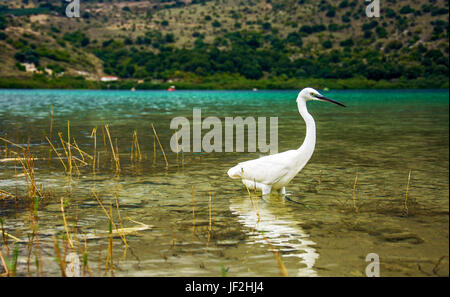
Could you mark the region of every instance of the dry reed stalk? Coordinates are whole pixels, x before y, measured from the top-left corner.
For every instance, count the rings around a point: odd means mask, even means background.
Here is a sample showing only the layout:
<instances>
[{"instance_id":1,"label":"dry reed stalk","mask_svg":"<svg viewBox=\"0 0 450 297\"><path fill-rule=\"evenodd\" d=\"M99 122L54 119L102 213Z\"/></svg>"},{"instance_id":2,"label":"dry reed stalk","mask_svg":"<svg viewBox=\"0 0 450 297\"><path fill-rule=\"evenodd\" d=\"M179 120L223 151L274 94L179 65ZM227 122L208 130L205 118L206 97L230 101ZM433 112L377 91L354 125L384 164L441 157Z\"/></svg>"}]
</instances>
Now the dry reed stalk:
<instances>
[{"instance_id":1,"label":"dry reed stalk","mask_svg":"<svg viewBox=\"0 0 450 297\"><path fill-rule=\"evenodd\" d=\"M109 217L111 218L109 224L109 229L110 237L109 235L108 249L105 264L105 276L107 275L108 269L110 272L112 277L113 275L113 245L112 226L113 223L112 218L112 204L110 204L110 213ZM108 268L109 266L109 270Z\"/></svg>"},{"instance_id":2,"label":"dry reed stalk","mask_svg":"<svg viewBox=\"0 0 450 297\"><path fill-rule=\"evenodd\" d=\"M66 172L67 172L67 168L64 162L61 157L61 156L57 151L47 136L46 139L49 143L49 144L53 150L54 150L63 166Z\"/></svg>"},{"instance_id":3,"label":"dry reed stalk","mask_svg":"<svg viewBox=\"0 0 450 297\"><path fill-rule=\"evenodd\" d=\"M212 199L211 192L209 192L209 227L208 229L210 233L212 230Z\"/></svg>"},{"instance_id":4,"label":"dry reed stalk","mask_svg":"<svg viewBox=\"0 0 450 297\"><path fill-rule=\"evenodd\" d=\"M51 105L50 112L50 126L49 133L50 139L52 138L53 122L53 105Z\"/></svg>"},{"instance_id":5,"label":"dry reed stalk","mask_svg":"<svg viewBox=\"0 0 450 297\"><path fill-rule=\"evenodd\" d=\"M4 149L5 157L4 156L5 160L8 156L8 143L5 142L5 147ZM7 134L4 135L7 136Z\"/></svg>"},{"instance_id":6,"label":"dry reed stalk","mask_svg":"<svg viewBox=\"0 0 450 297\"><path fill-rule=\"evenodd\" d=\"M88 166L89 164L83 160L79 159L78 157L72 156L73 159L79 162L85 166ZM76 165L76 162L73 163Z\"/></svg>"},{"instance_id":7,"label":"dry reed stalk","mask_svg":"<svg viewBox=\"0 0 450 297\"><path fill-rule=\"evenodd\" d=\"M280 271L280 275L286 277L288 277L288 273L281 258L280 253L279 251L273 251L273 253L277 261L278 266Z\"/></svg>"},{"instance_id":8,"label":"dry reed stalk","mask_svg":"<svg viewBox=\"0 0 450 297\"><path fill-rule=\"evenodd\" d=\"M6 231L4 230L3 219L0 218L1 227L2 231L2 237L4 244L6 248L7 253L9 254L9 248L6 237Z\"/></svg>"},{"instance_id":9,"label":"dry reed stalk","mask_svg":"<svg viewBox=\"0 0 450 297\"><path fill-rule=\"evenodd\" d=\"M68 161L68 165L69 169L68 170L70 176L72 173L72 166L71 159L69 155L67 148L66 150L65 141L63 139L62 134L60 131L58 134L59 137L63 148L67 159Z\"/></svg>"},{"instance_id":10,"label":"dry reed stalk","mask_svg":"<svg viewBox=\"0 0 450 297\"><path fill-rule=\"evenodd\" d=\"M50 139L52 139L53 123L53 107L51 104L50 111L50 122L49 135ZM49 164L50 164L52 157L52 151L53 150L49 149Z\"/></svg>"},{"instance_id":11,"label":"dry reed stalk","mask_svg":"<svg viewBox=\"0 0 450 297\"><path fill-rule=\"evenodd\" d=\"M317 187L317 192L319 192L322 180L322 170L320 170L319 175L319 177Z\"/></svg>"},{"instance_id":12,"label":"dry reed stalk","mask_svg":"<svg viewBox=\"0 0 450 297\"><path fill-rule=\"evenodd\" d=\"M77 174L78 178L80 176L80 172L77 164L75 161L76 160L82 161L74 156L72 156L72 159L74 159L74 162L73 163L75 167Z\"/></svg>"},{"instance_id":13,"label":"dry reed stalk","mask_svg":"<svg viewBox=\"0 0 450 297\"><path fill-rule=\"evenodd\" d=\"M97 194L92 190L91 191L93 195L96 199L105 213L108 218L112 224L114 228L119 235L126 246L127 246L126 239L123 235L123 232L120 232L114 222L112 218L113 217L110 217L102 202L100 200Z\"/></svg>"},{"instance_id":14,"label":"dry reed stalk","mask_svg":"<svg viewBox=\"0 0 450 297\"><path fill-rule=\"evenodd\" d=\"M85 236L84 244L83 261L83 276L85 276L85 268L86 268L88 272L91 277L93 276L92 272L88 264L87 244L87 240Z\"/></svg>"},{"instance_id":15,"label":"dry reed stalk","mask_svg":"<svg viewBox=\"0 0 450 297\"><path fill-rule=\"evenodd\" d=\"M59 266L61 271L61 275L62 277L66 277L66 276L65 269L66 271L65 264L65 260L62 259L61 256L59 245L55 236L52 236L53 240L54 246L55 251Z\"/></svg>"},{"instance_id":16,"label":"dry reed stalk","mask_svg":"<svg viewBox=\"0 0 450 297\"><path fill-rule=\"evenodd\" d=\"M22 161L22 158L18 158L23 168L25 178L27 183L28 193L28 198L32 201L35 197L37 192L41 198L42 197L43 197L42 193L40 193L35 183L34 174L34 163L32 157L31 159L29 155L24 155L24 161ZM28 152L29 154L29 149Z\"/></svg>"},{"instance_id":17,"label":"dry reed stalk","mask_svg":"<svg viewBox=\"0 0 450 297\"><path fill-rule=\"evenodd\" d=\"M75 148L79 152L81 157L83 161L85 160L83 154L84 152L81 151L78 146L75 138L73 138L74 149Z\"/></svg>"},{"instance_id":18,"label":"dry reed stalk","mask_svg":"<svg viewBox=\"0 0 450 297\"><path fill-rule=\"evenodd\" d=\"M358 169L356 172L354 184L353 189L353 208L356 213L360 212L359 211L358 208L356 204L356 190L358 178Z\"/></svg>"},{"instance_id":19,"label":"dry reed stalk","mask_svg":"<svg viewBox=\"0 0 450 297\"><path fill-rule=\"evenodd\" d=\"M97 147L96 132L97 128L96 127L94 128L93 129L91 133L91 137L95 138L94 139L94 148L93 161L92 165L94 174L95 174L96 158L97 152L96 154Z\"/></svg>"},{"instance_id":20,"label":"dry reed stalk","mask_svg":"<svg viewBox=\"0 0 450 297\"><path fill-rule=\"evenodd\" d=\"M33 231L35 234L35 243L37 251L37 257L38 263L42 263L41 251L40 247L39 236L37 229L37 224L38 223L34 222ZM39 275L42 276L43 274L43 268L41 264L39 264ZM36 259L36 255L35 253L35 257Z\"/></svg>"},{"instance_id":21,"label":"dry reed stalk","mask_svg":"<svg viewBox=\"0 0 450 297\"><path fill-rule=\"evenodd\" d=\"M9 271L6 263L3 256L2 252L0 250L0 259L4 268L5 272L5 276L9 276Z\"/></svg>"},{"instance_id":22,"label":"dry reed stalk","mask_svg":"<svg viewBox=\"0 0 450 297\"><path fill-rule=\"evenodd\" d=\"M108 152L106 140L105 126L102 122L101 129L102 127L102 135L104 147L105 153L105 157L109 156L108 155Z\"/></svg>"},{"instance_id":23,"label":"dry reed stalk","mask_svg":"<svg viewBox=\"0 0 450 297\"><path fill-rule=\"evenodd\" d=\"M249 189L245 183L244 184L248 193L249 197L251 201L252 206L256 213L258 218L257 222L258 224L261 220L260 214L258 209L254 202L253 198ZM255 193L256 191L256 182L255 184ZM243 175L243 169L242 171L242 177Z\"/></svg>"},{"instance_id":24,"label":"dry reed stalk","mask_svg":"<svg viewBox=\"0 0 450 297\"><path fill-rule=\"evenodd\" d=\"M15 159L14 164L14 179L15 195L15 204L17 208L17 166L18 168L17 163Z\"/></svg>"},{"instance_id":25,"label":"dry reed stalk","mask_svg":"<svg viewBox=\"0 0 450 297\"><path fill-rule=\"evenodd\" d=\"M0 141L1 140L14 146L19 148L23 150L24 150L26 149L22 147L2 137L0 137Z\"/></svg>"},{"instance_id":26,"label":"dry reed stalk","mask_svg":"<svg viewBox=\"0 0 450 297\"><path fill-rule=\"evenodd\" d=\"M134 154L134 139L133 139L131 144L130 155L130 161L133 162Z\"/></svg>"},{"instance_id":27,"label":"dry reed stalk","mask_svg":"<svg viewBox=\"0 0 450 297\"><path fill-rule=\"evenodd\" d=\"M136 138L136 143L135 141L137 149L139 158L138 160L140 161L142 160L142 156L139 143L138 139L138 135L136 130L135 132Z\"/></svg>"},{"instance_id":28,"label":"dry reed stalk","mask_svg":"<svg viewBox=\"0 0 450 297\"><path fill-rule=\"evenodd\" d=\"M69 159L69 163L70 173L72 172L72 156L71 149L70 132L70 121L67 121L68 138L67 145L68 150L69 154L68 159Z\"/></svg>"},{"instance_id":29,"label":"dry reed stalk","mask_svg":"<svg viewBox=\"0 0 450 297\"><path fill-rule=\"evenodd\" d=\"M126 236L124 230L123 221L122 221L120 212L119 207L119 203L117 193L115 193L115 196L116 208L118 216L121 229L123 238L124 239L124 243L127 249L128 245L126 240Z\"/></svg>"},{"instance_id":30,"label":"dry reed stalk","mask_svg":"<svg viewBox=\"0 0 450 297\"><path fill-rule=\"evenodd\" d=\"M22 240L5 231L4 234L5 238L6 236L12 239L17 242L22 242ZM8 250L8 247L6 243L6 240L5 243L4 241L5 245L7 248Z\"/></svg>"},{"instance_id":31,"label":"dry reed stalk","mask_svg":"<svg viewBox=\"0 0 450 297\"><path fill-rule=\"evenodd\" d=\"M155 164L156 160L156 138L154 134L153 137L153 158L154 156L153 161L153 165Z\"/></svg>"},{"instance_id":32,"label":"dry reed stalk","mask_svg":"<svg viewBox=\"0 0 450 297\"><path fill-rule=\"evenodd\" d=\"M118 141L116 137L115 139L115 143L116 151L117 161L119 168L119 172L120 170L120 156L118 146Z\"/></svg>"},{"instance_id":33,"label":"dry reed stalk","mask_svg":"<svg viewBox=\"0 0 450 297\"><path fill-rule=\"evenodd\" d=\"M27 272L30 272L30 268L29 267L31 260L31 254L33 247L33 243L35 232L33 232L29 238L28 243L28 248L27 265Z\"/></svg>"},{"instance_id":34,"label":"dry reed stalk","mask_svg":"<svg viewBox=\"0 0 450 297\"><path fill-rule=\"evenodd\" d=\"M278 267L280 271L280 276L288 277L288 273L281 258L281 256L279 250L275 250L275 249L266 237L264 237L264 238L269 246L269 248L272 252L277 262Z\"/></svg>"},{"instance_id":35,"label":"dry reed stalk","mask_svg":"<svg viewBox=\"0 0 450 297\"><path fill-rule=\"evenodd\" d=\"M132 161L141 161L142 159L142 157L140 147L139 145L137 132L138 131L134 130L133 135L133 137L131 149L131 155L130 157Z\"/></svg>"},{"instance_id":36,"label":"dry reed stalk","mask_svg":"<svg viewBox=\"0 0 450 297\"><path fill-rule=\"evenodd\" d=\"M110 143L111 149L113 156L114 162L115 160L115 165L116 173L119 173L120 171L120 164L116 155L115 148L114 150L113 142L112 142L109 130L109 126L108 125L104 125Z\"/></svg>"},{"instance_id":37,"label":"dry reed stalk","mask_svg":"<svg viewBox=\"0 0 450 297\"><path fill-rule=\"evenodd\" d=\"M410 170L408 175L408 179L406 189L404 203L403 211L403 215L407 216L409 214L408 203L408 196L410 181L411 175L411 171L413 170Z\"/></svg>"},{"instance_id":38,"label":"dry reed stalk","mask_svg":"<svg viewBox=\"0 0 450 297\"><path fill-rule=\"evenodd\" d=\"M0 191L0 200L6 199L6 198L10 197L16 199L17 199L16 196L8 192L1 190Z\"/></svg>"},{"instance_id":39,"label":"dry reed stalk","mask_svg":"<svg viewBox=\"0 0 450 297\"><path fill-rule=\"evenodd\" d=\"M60 203L60 209L62 214L65 230L67 238L68 241L71 248L72 248L73 250L74 246L71 235L69 231L65 215L64 206L64 202L62 197L61 196Z\"/></svg>"},{"instance_id":40,"label":"dry reed stalk","mask_svg":"<svg viewBox=\"0 0 450 297\"><path fill-rule=\"evenodd\" d=\"M81 157L82 157L83 161L85 160L84 156L85 156L91 159L92 161L93 157L91 155L80 149L76 142L75 138L73 139L74 143L73 147L79 152Z\"/></svg>"},{"instance_id":41,"label":"dry reed stalk","mask_svg":"<svg viewBox=\"0 0 450 297\"><path fill-rule=\"evenodd\" d=\"M193 231L195 234L195 209L194 194L194 184L192 187L192 209L193 225Z\"/></svg>"},{"instance_id":42,"label":"dry reed stalk","mask_svg":"<svg viewBox=\"0 0 450 297\"><path fill-rule=\"evenodd\" d=\"M153 123L152 124L153 131L157 141L158 141L159 146L163 154L165 160L166 166L166 170L168 167L168 163L165 152L162 146Z\"/></svg>"}]
</instances>

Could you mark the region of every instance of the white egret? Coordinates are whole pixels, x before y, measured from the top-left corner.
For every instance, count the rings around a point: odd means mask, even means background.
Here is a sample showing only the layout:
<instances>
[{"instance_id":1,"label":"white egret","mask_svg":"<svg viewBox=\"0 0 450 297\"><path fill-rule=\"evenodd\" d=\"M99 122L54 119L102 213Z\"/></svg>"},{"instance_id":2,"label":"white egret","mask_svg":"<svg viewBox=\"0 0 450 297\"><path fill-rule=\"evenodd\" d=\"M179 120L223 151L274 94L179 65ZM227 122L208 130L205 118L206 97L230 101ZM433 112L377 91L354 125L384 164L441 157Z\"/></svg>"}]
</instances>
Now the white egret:
<instances>
[{"instance_id":1,"label":"white egret","mask_svg":"<svg viewBox=\"0 0 450 297\"><path fill-rule=\"evenodd\" d=\"M309 113L306 105L307 101L315 100L329 102L345 107L343 104L326 97L322 95L317 91L311 88L305 88L299 94L297 98L297 103L299 112L306 124L306 136L302 145L296 150L291 150L280 153L262 157L258 159L242 162L228 170L228 175L234 179L242 179L242 182L250 189L256 189L262 192L263 196L269 194L273 191L277 191L284 195L286 194L285 186L302 170L309 160L314 152L316 140L316 131L315 122L313 118Z\"/></svg>"}]
</instances>

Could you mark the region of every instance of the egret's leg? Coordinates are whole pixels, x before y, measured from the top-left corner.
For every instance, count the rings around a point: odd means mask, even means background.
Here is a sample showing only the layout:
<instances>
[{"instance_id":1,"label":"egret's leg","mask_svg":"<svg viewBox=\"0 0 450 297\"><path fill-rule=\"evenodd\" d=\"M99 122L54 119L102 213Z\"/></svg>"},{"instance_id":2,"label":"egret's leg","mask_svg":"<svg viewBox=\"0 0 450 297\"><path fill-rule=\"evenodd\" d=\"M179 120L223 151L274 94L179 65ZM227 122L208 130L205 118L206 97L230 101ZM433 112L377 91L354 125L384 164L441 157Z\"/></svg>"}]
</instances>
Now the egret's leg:
<instances>
[{"instance_id":1,"label":"egret's leg","mask_svg":"<svg viewBox=\"0 0 450 297\"><path fill-rule=\"evenodd\" d=\"M280 194L284 196L286 195L286 191L285 187L284 187L280 189Z\"/></svg>"}]
</instances>

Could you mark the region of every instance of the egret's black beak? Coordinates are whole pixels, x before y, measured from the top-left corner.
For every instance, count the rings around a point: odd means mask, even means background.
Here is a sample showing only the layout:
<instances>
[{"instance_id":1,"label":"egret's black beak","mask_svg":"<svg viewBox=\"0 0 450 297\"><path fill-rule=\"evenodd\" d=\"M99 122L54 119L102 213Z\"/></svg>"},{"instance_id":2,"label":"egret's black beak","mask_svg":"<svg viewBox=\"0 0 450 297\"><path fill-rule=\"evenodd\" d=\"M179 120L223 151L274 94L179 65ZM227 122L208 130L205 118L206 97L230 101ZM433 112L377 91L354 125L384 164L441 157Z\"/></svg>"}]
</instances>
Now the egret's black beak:
<instances>
[{"instance_id":1,"label":"egret's black beak","mask_svg":"<svg viewBox=\"0 0 450 297\"><path fill-rule=\"evenodd\" d=\"M343 107L347 107L345 105L332 99L326 97L319 94L316 94L313 96L320 100L330 102L338 105Z\"/></svg>"}]
</instances>

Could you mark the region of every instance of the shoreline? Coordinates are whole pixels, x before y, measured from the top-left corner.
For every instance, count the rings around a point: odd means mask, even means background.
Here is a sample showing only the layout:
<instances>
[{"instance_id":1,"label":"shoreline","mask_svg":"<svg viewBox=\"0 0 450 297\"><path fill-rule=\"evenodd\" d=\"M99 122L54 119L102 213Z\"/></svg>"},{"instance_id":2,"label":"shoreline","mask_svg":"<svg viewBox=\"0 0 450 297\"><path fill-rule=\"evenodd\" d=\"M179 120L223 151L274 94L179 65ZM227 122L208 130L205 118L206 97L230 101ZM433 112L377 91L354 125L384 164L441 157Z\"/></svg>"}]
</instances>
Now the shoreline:
<instances>
[{"instance_id":1,"label":"shoreline","mask_svg":"<svg viewBox=\"0 0 450 297\"><path fill-rule=\"evenodd\" d=\"M293 78L289 79L277 77L272 79L249 80L247 79L222 79L218 77L199 78L199 80L193 81L152 82L139 82L133 79L129 79L113 82L105 82L86 80L81 77L66 77L58 78L36 77L29 78L7 77L0 77L0 89L77 89L100 90L130 90L134 88L136 90L167 90L171 85L175 85L177 90L251 90L255 89L262 90L285 90L300 89L309 86L318 89L332 89L336 90L353 89L449 89L449 83L448 77L440 77L422 78L411 80L401 79L388 81L384 80L377 81L360 78L340 79Z\"/></svg>"}]
</instances>

